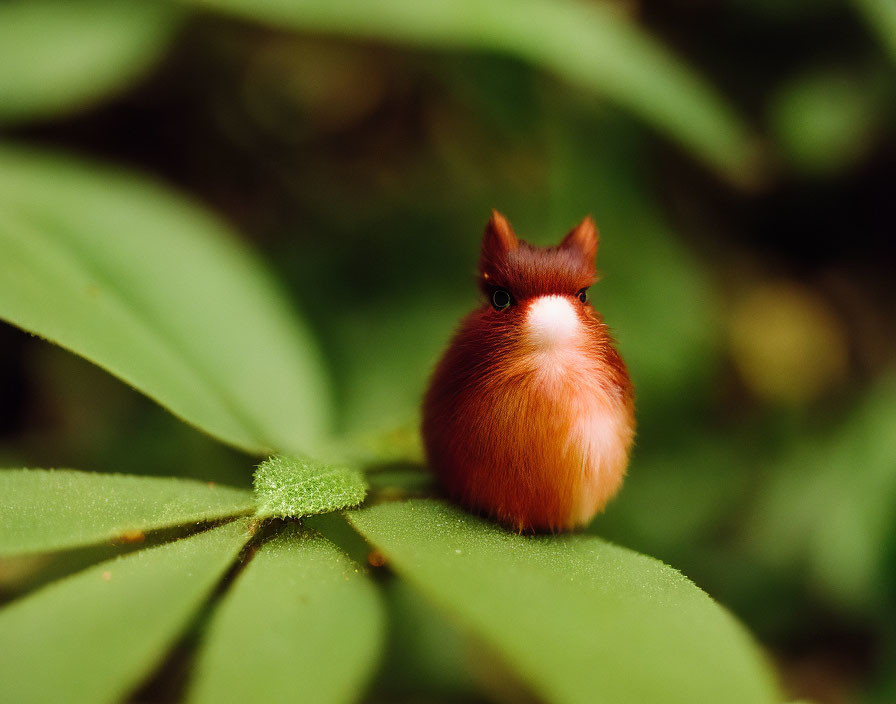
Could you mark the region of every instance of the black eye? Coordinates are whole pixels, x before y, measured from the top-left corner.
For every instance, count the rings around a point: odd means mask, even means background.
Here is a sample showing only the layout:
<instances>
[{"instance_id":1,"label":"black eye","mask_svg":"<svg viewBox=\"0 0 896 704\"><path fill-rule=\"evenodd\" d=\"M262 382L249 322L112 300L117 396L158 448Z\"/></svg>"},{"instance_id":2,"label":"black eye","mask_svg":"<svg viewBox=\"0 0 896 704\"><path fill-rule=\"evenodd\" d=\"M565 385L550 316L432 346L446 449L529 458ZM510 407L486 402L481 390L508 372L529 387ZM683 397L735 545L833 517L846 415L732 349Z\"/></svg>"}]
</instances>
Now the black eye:
<instances>
[{"instance_id":1,"label":"black eye","mask_svg":"<svg viewBox=\"0 0 896 704\"><path fill-rule=\"evenodd\" d=\"M492 292L491 303L496 310L503 310L510 306L512 302L512 298L510 294L506 289L498 288Z\"/></svg>"},{"instance_id":2,"label":"black eye","mask_svg":"<svg viewBox=\"0 0 896 704\"><path fill-rule=\"evenodd\" d=\"M583 303L587 303L588 299L587 288L583 288L577 292L577 296L579 300Z\"/></svg>"}]
</instances>

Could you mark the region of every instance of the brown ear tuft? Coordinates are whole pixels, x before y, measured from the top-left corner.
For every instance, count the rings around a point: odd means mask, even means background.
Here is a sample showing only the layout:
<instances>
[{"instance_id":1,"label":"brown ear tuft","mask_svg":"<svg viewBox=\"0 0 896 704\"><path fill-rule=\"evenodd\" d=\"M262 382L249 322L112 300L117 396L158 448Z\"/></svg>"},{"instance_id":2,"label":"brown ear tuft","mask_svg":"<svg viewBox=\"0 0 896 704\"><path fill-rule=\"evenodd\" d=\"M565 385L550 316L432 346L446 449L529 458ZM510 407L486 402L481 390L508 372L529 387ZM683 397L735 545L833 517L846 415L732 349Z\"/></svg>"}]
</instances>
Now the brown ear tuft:
<instances>
[{"instance_id":1,"label":"brown ear tuft","mask_svg":"<svg viewBox=\"0 0 896 704\"><path fill-rule=\"evenodd\" d=\"M519 242L510 224L504 216L496 210L493 210L489 221L485 229L482 244L481 267L484 271L487 264L500 262L511 251L517 249Z\"/></svg>"},{"instance_id":2,"label":"brown ear tuft","mask_svg":"<svg viewBox=\"0 0 896 704\"><path fill-rule=\"evenodd\" d=\"M576 248L587 259L590 264L593 264L598 250L599 238L599 233L595 223L592 217L588 215L574 228L569 232L561 243L559 248Z\"/></svg>"}]
</instances>

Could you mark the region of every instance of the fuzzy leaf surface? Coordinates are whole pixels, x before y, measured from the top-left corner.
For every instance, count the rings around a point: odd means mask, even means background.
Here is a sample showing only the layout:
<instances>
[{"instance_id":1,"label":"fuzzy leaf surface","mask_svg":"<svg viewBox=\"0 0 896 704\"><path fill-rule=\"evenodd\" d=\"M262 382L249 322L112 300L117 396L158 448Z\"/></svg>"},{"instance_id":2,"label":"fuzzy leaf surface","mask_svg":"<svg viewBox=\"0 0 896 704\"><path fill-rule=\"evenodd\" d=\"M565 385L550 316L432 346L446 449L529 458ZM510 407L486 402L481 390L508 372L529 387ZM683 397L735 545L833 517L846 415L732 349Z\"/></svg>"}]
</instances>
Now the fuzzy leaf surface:
<instances>
[{"instance_id":1,"label":"fuzzy leaf surface","mask_svg":"<svg viewBox=\"0 0 896 704\"><path fill-rule=\"evenodd\" d=\"M513 669L546 701L574 704L599 700L621 704L659 701L687 703L769 704L779 701L770 672L754 643L738 622L679 572L653 559L585 535L521 536L432 499L383 504L348 514L352 523L384 554L392 567L438 606L447 611L495 648Z\"/></svg>"},{"instance_id":2,"label":"fuzzy leaf surface","mask_svg":"<svg viewBox=\"0 0 896 704\"><path fill-rule=\"evenodd\" d=\"M377 590L358 565L318 533L291 527L261 547L241 574L216 611L205 637L188 703L201 704L228 701L292 701L299 698L324 704L357 702L376 663L384 631L383 609Z\"/></svg>"},{"instance_id":3,"label":"fuzzy leaf surface","mask_svg":"<svg viewBox=\"0 0 896 704\"><path fill-rule=\"evenodd\" d=\"M328 425L328 392L321 361L311 335L253 254L238 242L230 230L204 210L151 181L56 155L0 145L0 318L65 347L106 369L189 423L230 444L258 454L301 451L320 439Z\"/></svg>"},{"instance_id":4,"label":"fuzzy leaf surface","mask_svg":"<svg viewBox=\"0 0 896 704\"><path fill-rule=\"evenodd\" d=\"M20 704L64 702L72 704L97 704L120 701L133 690L159 663L250 537L247 518L197 535L105 562L52 584L0 610L0 687L4 700Z\"/></svg>"},{"instance_id":5,"label":"fuzzy leaf surface","mask_svg":"<svg viewBox=\"0 0 896 704\"><path fill-rule=\"evenodd\" d=\"M346 466L324 463L303 457L277 456L268 459L257 468L253 480L257 506L257 517L298 517L329 512L359 505L366 497L367 483L363 475L357 470Z\"/></svg>"},{"instance_id":6,"label":"fuzzy leaf surface","mask_svg":"<svg viewBox=\"0 0 896 704\"><path fill-rule=\"evenodd\" d=\"M84 472L74 470L10 469L0 471L0 557L54 551L118 540L133 541L147 531L219 519L252 512L255 500L250 492L229 487L179 478L166 478Z\"/></svg>"}]
</instances>

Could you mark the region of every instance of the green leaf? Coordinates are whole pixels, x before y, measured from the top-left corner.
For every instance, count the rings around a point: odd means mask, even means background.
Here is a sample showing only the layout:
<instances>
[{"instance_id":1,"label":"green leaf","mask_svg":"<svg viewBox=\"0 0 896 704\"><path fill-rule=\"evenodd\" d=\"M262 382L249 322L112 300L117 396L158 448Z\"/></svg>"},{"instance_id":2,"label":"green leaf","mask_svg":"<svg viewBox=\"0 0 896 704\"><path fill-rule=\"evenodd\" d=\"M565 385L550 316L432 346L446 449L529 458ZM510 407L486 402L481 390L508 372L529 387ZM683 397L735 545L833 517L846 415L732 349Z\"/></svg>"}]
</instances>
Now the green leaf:
<instances>
[{"instance_id":1,"label":"green leaf","mask_svg":"<svg viewBox=\"0 0 896 704\"><path fill-rule=\"evenodd\" d=\"M257 454L306 451L321 436L328 423L328 399L321 361L312 337L289 308L284 296L249 250L242 247L227 228L204 211L150 181L57 156L0 145L0 317L71 350L101 366L160 403L176 415L224 441Z\"/></svg>"},{"instance_id":2,"label":"green leaf","mask_svg":"<svg viewBox=\"0 0 896 704\"><path fill-rule=\"evenodd\" d=\"M778 89L770 107L769 116L770 126L787 160L797 169L810 175L828 175L844 170L857 162L869 152L873 146L879 125L885 119L881 116L885 101L871 76L839 69L819 71L794 77L786 82Z\"/></svg>"},{"instance_id":3,"label":"green leaf","mask_svg":"<svg viewBox=\"0 0 896 704\"><path fill-rule=\"evenodd\" d=\"M515 701L527 701L521 698L487 697L488 692L500 691L506 683L493 667L494 657L486 661L481 648L440 611L432 608L427 599L404 580L393 578L383 582L383 594L387 604L389 640L377 678L376 691L383 701L434 701L438 702Z\"/></svg>"},{"instance_id":4,"label":"green leaf","mask_svg":"<svg viewBox=\"0 0 896 704\"><path fill-rule=\"evenodd\" d=\"M326 464L301 457L274 456L268 459L257 468L253 480L257 506L257 517L297 517L323 513L356 506L364 500L367 489L367 482L359 471L346 466Z\"/></svg>"},{"instance_id":5,"label":"green leaf","mask_svg":"<svg viewBox=\"0 0 896 704\"><path fill-rule=\"evenodd\" d=\"M263 546L249 563L215 613L199 656L197 674L188 698L189 702L255 701L268 702L303 700L325 703L357 701L376 663L384 628L382 605L373 583L365 577L359 567L319 534L292 527Z\"/></svg>"},{"instance_id":6,"label":"green leaf","mask_svg":"<svg viewBox=\"0 0 896 704\"><path fill-rule=\"evenodd\" d=\"M850 414L832 428L799 436L774 466L768 485L746 523L746 543L755 550L755 558L780 573L790 570L815 581L815 590L858 612L876 613L892 598L888 586L892 542L896 526L893 508L896 501L896 435L891 431L896 424L896 373L892 372L878 380Z\"/></svg>"},{"instance_id":7,"label":"green leaf","mask_svg":"<svg viewBox=\"0 0 896 704\"><path fill-rule=\"evenodd\" d=\"M50 116L83 108L126 86L150 67L162 55L179 24L183 11L167 2L139 2L115 0L8 0L0 4L0 123Z\"/></svg>"},{"instance_id":8,"label":"green leaf","mask_svg":"<svg viewBox=\"0 0 896 704\"><path fill-rule=\"evenodd\" d=\"M771 674L742 626L678 572L657 561L585 535L522 536L433 500L418 500L380 505L348 514L352 523L382 552L399 574L497 649L540 697L552 702L701 702L752 703L778 701Z\"/></svg>"},{"instance_id":9,"label":"green leaf","mask_svg":"<svg viewBox=\"0 0 896 704\"><path fill-rule=\"evenodd\" d=\"M748 180L754 177L756 149L745 125L697 74L617 10L603 4L568 0L456 0L452 2L420 2L413 0L376 0L359 4L350 0L190 0L194 4L224 10L280 26L423 46L491 50L511 55L552 71L571 82L613 100L679 141L697 156L735 179Z\"/></svg>"},{"instance_id":10,"label":"green leaf","mask_svg":"<svg viewBox=\"0 0 896 704\"><path fill-rule=\"evenodd\" d=\"M219 519L251 512L254 506L253 496L247 491L184 479L115 475L65 470L22 469L18 470L0 470L0 557L50 551L90 545L117 539L129 542L142 539L144 531Z\"/></svg>"},{"instance_id":11,"label":"green leaf","mask_svg":"<svg viewBox=\"0 0 896 704\"><path fill-rule=\"evenodd\" d=\"M896 0L854 0L855 5L864 16L868 27L877 34L879 38L894 60L896 60Z\"/></svg>"},{"instance_id":12,"label":"green leaf","mask_svg":"<svg viewBox=\"0 0 896 704\"><path fill-rule=\"evenodd\" d=\"M134 689L159 662L228 568L249 537L248 520L241 520L192 537L105 562L29 595L0 611L0 677L4 699L19 704L58 702L93 704L118 701Z\"/></svg>"}]
</instances>

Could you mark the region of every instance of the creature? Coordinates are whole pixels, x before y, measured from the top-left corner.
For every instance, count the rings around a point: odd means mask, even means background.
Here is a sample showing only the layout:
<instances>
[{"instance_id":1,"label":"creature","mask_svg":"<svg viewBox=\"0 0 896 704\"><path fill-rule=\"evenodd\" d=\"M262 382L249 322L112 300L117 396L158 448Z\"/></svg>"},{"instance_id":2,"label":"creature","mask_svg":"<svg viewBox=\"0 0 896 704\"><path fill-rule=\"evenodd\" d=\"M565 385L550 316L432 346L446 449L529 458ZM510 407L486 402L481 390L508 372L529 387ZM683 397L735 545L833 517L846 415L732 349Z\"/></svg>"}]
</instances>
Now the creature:
<instances>
[{"instance_id":1,"label":"creature","mask_svg":"<svg viewBox=\"0 0 896 704\"><path fill-rule=\"evenodd\" d=\"M423 408L423 438L429 462L446 492L465 507L490 516L521 532L569 530L587 524L619 490L626 470L635 429L633 390L627 369L600 314L588 303L587 290L597 279L594 262L598 246L598 232L590 216L569 232L558 246L541 249L518 239L507 220L495 210L484 232L479 269L479 284L486 301L464 319L432 377Z\"/></svg>"}]
</instances>

